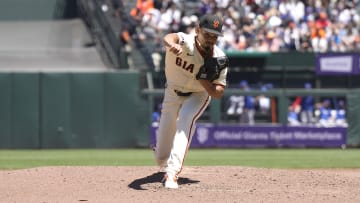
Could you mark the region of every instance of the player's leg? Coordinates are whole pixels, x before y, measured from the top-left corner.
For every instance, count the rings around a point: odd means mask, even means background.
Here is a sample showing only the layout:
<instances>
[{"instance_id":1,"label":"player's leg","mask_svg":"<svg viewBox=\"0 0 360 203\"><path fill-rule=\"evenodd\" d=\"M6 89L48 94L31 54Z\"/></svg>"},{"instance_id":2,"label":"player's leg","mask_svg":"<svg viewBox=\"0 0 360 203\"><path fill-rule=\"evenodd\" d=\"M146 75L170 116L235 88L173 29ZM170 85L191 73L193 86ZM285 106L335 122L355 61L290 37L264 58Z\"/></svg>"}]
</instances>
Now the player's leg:
<instances>
[{"instance_id":1,"label":"player's leg","mask_svg":"<svg viewBox=\"0 0 360 203\"><path fill-rule=\"evenodd\" d=\"M210 102L210 98L207 93L200 92L202 93L193 93L189 98L185 100L179 112L179 118L176 124L177 128L175 134L173 146L171 150L170 156L167 163L166 172L176 176L180 173L182 166L187 150L190 145L192 136L195 131L195 123L197 119L201 116Z\"/></svg>"},{"instance_id":2,"label":"player's leg","mask_svg":"<svg viewBox=\"0 0 360 203\"><path fill-rule=\"evenodd\" d=\"M165 165L169 156L172 146L176 128L176 123L178 112L182 102L174 92L170 88L166 88L162 105L161 115L156 139L155 156L157 163L161 167Z\"/></svg>"}]
</instances>

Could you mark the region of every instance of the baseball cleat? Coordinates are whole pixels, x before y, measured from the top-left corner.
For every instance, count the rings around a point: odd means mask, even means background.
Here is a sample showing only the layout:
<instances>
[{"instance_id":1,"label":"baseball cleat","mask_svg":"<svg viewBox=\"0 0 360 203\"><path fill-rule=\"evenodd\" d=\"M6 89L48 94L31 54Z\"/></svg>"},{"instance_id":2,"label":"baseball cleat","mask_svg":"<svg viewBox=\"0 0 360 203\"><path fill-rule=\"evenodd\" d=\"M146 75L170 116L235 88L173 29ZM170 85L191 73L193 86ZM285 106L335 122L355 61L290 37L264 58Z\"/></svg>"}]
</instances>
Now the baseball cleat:
<instances>
[{"instance_id":1,"label":"baseball cleat","mask_svg":"<svg viewBox=\"0 0 360 203\"><path fill-rule=\"evenodd\" d=\"M164 186L165 188L176 189L178 188L177 178L174 176L170 174L165 174L164 179Z\"/></svg>"}]
</instances>

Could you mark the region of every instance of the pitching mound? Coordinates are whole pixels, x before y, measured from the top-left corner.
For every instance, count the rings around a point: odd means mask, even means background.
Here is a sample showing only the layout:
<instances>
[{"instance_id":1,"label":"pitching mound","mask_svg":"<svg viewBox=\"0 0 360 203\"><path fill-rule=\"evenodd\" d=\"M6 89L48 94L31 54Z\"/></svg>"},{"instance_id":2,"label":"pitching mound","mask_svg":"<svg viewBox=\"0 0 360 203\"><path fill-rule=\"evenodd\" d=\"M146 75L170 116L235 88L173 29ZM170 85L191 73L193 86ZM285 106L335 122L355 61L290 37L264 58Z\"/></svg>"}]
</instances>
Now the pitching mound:
<instances>
[{"instance_id":1,"label":"pitching mound","mask_svg":"<svg viewBox=\"0 0 360 203\"><path fill-rule=\"evenodd\" d=\"M179 179L179 190L164 189L160 182L162 178L162 173L157 173L157 167L43 167L20 170L6 170L0 171L0 202L44 202L136 202L253 202L360 202L360 169L332 169L326 170L314 169L298 170L270 169L239 167L185 167Z\"/></svg>"}]
</instances>

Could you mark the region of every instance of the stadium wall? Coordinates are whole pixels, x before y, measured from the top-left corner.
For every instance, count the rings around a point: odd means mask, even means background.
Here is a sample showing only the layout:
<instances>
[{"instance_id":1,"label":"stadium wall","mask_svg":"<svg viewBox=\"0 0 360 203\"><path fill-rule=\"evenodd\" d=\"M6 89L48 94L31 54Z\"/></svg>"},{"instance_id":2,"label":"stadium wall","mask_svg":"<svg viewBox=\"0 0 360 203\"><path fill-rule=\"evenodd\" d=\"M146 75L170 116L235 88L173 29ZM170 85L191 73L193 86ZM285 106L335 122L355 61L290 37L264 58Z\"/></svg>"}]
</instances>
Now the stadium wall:
<instances>
[{"instance_id":1,"label":"stadium wall","mask_svg":"<svg viewBox=\"0 0 360 203\"><path fill-rule=\"evenodd\" d=\"M12 148L16 149L29 148L110 148L133 147L147 147L150 143L150 130L151 126L150 119L156 98L161 98L163 94L163 89L143 89L141 85L142 81L141 72L131 71L117 71L113 72L63 72L59 73L53 72L0 72L0 90L1 94L0 107L0 148ZM225 95L242 94L265 95L277 98L278 124L286 126L287 117L288 98L303 95L311 95L323 97L340 96L345 98L348 104L347 115L349 123L346 134L346 143L350 146L360 146L360 130L358 124L360 112L359 102L360 98L360 91L356 88L351 89L347 88L327 89L316 88L310 91L293 88L278 88L264 92L257 91L243 92L235 88L228 88ZM211 101L208 123L222 125L221 109L222 100L216 100Z\"/></svg>"},{"instance_id":2,"label":"stadium wall","mask_svg":"<svg viewBox=\"0 0 360 203\"><path fill-rule=\"evenodd\" d=\"M0 148L17 149L58 148L107 148L130 147L140 147L148 145L148 123L146 101L142 99L139 89L139 74L135 72L117 72L108 73L0 73L0 90L1 94L0 107Z\"/></svg>"},{"instance_id":3,"label":"stadium wall","mask_svg":"<svg viewBox=\"0 0 360 203\"><path fill-rule=\"evenodd\" d=\"M63 19L74 18L78 15L77 12L77 0L0 0L0 20L10 21L19 20L24 21L24 20L28 21L37 20L44 20Z\"/></svg>"}]
</instances>

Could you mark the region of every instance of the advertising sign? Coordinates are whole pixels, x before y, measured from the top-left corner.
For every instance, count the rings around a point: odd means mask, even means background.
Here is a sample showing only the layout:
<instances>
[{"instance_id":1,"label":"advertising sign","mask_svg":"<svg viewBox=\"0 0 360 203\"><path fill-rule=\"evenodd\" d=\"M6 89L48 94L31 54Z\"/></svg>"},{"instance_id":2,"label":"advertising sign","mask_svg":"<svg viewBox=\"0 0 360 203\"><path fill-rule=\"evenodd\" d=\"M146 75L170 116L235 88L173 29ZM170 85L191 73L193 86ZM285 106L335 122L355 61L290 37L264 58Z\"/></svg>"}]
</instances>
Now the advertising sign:
<instances>
[{"instance_id":1,"label":"advertising sign","mask_svg":"<svg viewBox=\"0 0 360 203\"><path fill-rule=\"evenodd\" d=\"M329 128L317 127L295 127L276 125L278 126L250 126L230 125L198 124L190 146L196 148L219 147L223 148L250 147L308 147L339 148L346 145L346 128L342 127L333 127ZM155 146L157 127L152 127L150 141L151 139L151 144Z\"/></svg>"},{"instance_id":2,"label":"advertising sign","mask_svg":"<svg viewBox=\"0 0 360 203\"><path fill-rule=\"evenodd\" d=\"M360 55L358 54L353 54L330 53L326 54L318 54L316 57L316 70L318 75L343 75L360 74L360 69L359 65Z\"/></svg>"}]
</instances>

